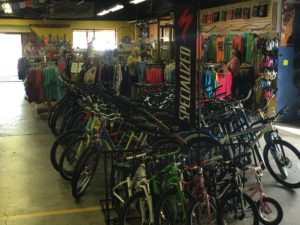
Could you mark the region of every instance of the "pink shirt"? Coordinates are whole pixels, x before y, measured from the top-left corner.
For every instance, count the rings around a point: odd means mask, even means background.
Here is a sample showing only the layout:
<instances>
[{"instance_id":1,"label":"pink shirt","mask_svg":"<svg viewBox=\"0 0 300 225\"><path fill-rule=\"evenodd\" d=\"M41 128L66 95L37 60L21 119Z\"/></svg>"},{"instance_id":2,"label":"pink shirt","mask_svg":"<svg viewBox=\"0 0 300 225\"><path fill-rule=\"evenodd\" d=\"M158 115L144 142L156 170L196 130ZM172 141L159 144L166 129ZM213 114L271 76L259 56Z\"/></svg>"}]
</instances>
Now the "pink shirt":
<instances>
[{"instance_id":1,"label":"pink shirt","mask_svg":"<svg viewBox=\"0 0 300 225\"><path fill-rule=\"evenodd\" d=\"M227 63L227 66L230 72L231 70L233 77L237 77L240 73L240 63L239 59L235 56Z\"/></svg>"},{"instance_id":2,"label":"pink shirt","mask_svg":"<svg viewBox=\"0 0 300 225\"><path fill-rule=\"evenodd\" d=\"M216 95L218 95L220 99L224 99L226 96L230 96L232 93L231 94L232 80L232 73L228 71L226 74L222 73L217 73L218 77L218 86L222 86L216 91Z\"/></svg>"}]
</instances>

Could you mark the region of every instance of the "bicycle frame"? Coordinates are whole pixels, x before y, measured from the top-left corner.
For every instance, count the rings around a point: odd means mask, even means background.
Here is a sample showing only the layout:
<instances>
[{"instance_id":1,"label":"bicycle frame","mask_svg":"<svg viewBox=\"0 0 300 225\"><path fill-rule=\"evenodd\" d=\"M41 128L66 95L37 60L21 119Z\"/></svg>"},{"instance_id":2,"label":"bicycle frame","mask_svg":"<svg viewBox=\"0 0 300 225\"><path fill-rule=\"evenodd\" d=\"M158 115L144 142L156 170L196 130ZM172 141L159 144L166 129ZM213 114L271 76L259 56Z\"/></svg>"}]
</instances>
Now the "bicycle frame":
<instances>
[{"instance_id":1,"label":"bicycle frame","mask_svg":"<svg viewBox=\"0 0 300 225\"><path fill-rule=\"evenodd\" d=\"M208 222L211 223L212 219L211 211L210 208L209 195L206 190L203 173L203 169L201 166L199 169L198 167L198 172L196 176L194 176L193 180L189 182L187 182L183 180L180 182L184 185L182 186L188 186L195 182L196 183L193 188L191 192L191 193L194 198L195 195L197 199L200 203L201 202L205 201L206 210L208 218ZM193 170L193 168L191 168L187 167L188 170ZM203 211L201 209L201 203L199 211Z\"/></svg>"},{"instance_id":2,"label":"bicycle frame","mask_svg":"<svg viewBox=\"0 0 300 225\"><path fill-rule=\"evenodd\" d=\"M255 177L257 182L253 186L248 188L247 193L252 199L258 192L259 196L259 199L261 207L263 212L268 214L272 212L272 210L269 204L265 204L263 200L264 200L265 194L263 190L262 181L261 183L262 172L261 167L254 167L250 168L251 171Z\"/></svg>"},{"instance_id":3,"label":"bicycle frame","mask_svg":"<svg viewBox=\"0 0 300 225\"><path fill-rule=\"evenodd\" d=\"M245 144L250 145L250 147L255 149L254 147L265 134L269 132L273 132L274 130L272 124L272 122L268 122L267 124L264 124L258 127L250 128L252 127L245 129L246 130L240 132L236 132L232 134L227 134L222 138L218 140L221 145L223 145L227 142L231 140L229 139L235 138L242 135L249 134L255 137L250 140L249 139L250 143L244 143ZM265 165L264 160L259 151L257 152L256 150L256 153L260 161L260 166L265 169ZM241 144L242 146L243 144L243 143Z\"/></svg>"}]
</instances>

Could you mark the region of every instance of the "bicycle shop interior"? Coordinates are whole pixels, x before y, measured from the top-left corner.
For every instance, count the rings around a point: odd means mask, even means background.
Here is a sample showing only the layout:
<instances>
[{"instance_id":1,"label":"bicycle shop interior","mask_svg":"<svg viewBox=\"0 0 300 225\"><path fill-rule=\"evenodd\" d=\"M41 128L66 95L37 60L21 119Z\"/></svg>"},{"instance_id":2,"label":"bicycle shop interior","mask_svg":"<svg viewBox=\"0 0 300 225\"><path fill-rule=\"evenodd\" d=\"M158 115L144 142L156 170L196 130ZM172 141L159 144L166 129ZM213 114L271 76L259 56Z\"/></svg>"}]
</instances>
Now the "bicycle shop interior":
<instances>
[{"instance_id":1,"label":"bicycle shop interior","mask_svg":"<svg viewBox=\"0 0 300 225\"><path fill-rule=\"evenodd\" d=\"M300 62L300 2L296 0L125 0L0 0L0 203L0 225L54 225L167 224L171 225L196 224L230 225L237 224L266 224L299 225L298 216L300 204Z\"/></svg>"}]
</instances>

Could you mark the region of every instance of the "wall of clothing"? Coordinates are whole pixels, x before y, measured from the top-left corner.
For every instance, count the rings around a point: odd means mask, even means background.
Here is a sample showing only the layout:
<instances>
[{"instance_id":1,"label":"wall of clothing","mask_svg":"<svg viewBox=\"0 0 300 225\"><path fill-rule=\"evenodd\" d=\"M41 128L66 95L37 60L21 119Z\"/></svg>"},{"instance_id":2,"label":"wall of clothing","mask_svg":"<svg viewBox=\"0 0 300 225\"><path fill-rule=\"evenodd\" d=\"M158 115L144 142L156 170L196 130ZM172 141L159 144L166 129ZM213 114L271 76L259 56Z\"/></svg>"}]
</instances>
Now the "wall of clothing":
<instances>
[{"instance_id":1,"label":"wall of clothing","mask_svg":"<svg viewBox=\"0 0 300 225\"><path fill-rule=\"evenodd\" d=\"M259 68L262 61L265 56L269 56L266 63L271 64L277 60L274 61L271 54L266 54L266 51L272 51L273 49L277 50L279 46L279 41L277 33L267 33L263 34L249 33L244 33L242 34L229 34L225 35L219 34L205 35L207 34L201 34L199 39L200 47L200 51L199 58L201 63L211 63L228 62L231 58L231 49L236 48L240 53L240 57L241 63L244 63L252 65L256 68Z\"/></svg>"},{"instance_id":2,"label":"wall of clothing","mask_svg":"<svg viewBox=\"0 0 300 225\"><path fill-rule=\"evenodd\" d=\"M25 89L29 102L33 102L39 104L45 102L57 101L61 99L63 94L62 85L60 77L59 69L57 65L47 65L43 66L42 64L30 64L28 70L26 79L24 81Z\"/></svg>"},{"instance_id":3,"label":"wall of clothing","mask_svg":"<svg viewBox=\"0 0 300 225\"><path fill-rule=\"evenodd\" d=\"M256 84L258 92L257 90L254 105L262 105L265 101L270 99L277 85L276 79L277 77L278 53L279 41L277 33L267 33L263 34L247 33L238 35L236 34L220 35L216 34L208 35L202 34L200 37L200 42L201 46L200 51L200 62L204 65L213 63L226 64L232 57L230 52L234 48L239 50L241 66L239 74L240 74L238 82L238 91L237 95L240 97L245 97L251 87ZM228 80L214 74L218 74L218 71L214 71L205 69L203 72L202 82L207 85L211 79L213 84L220 85ZM205 93L210 97L215 96L210 89L214 89L214 85L205 90ZM225 86L232 85L232 82L226 82Z\"/></svg>"},{"instance_id":4,"label":"wall of clothing","mask_svg":"<svg viewBox=\"0 0 300 225\"><path fill-rule=\"evenodd\" d=\"M88 68L82 70L78 81L88 83L94 83L101 82L108 87L116 90L117 94L119 94L127 96L131 96L132 87L134 83L157 84L161 84L165 82L172 81L174 80L175 68L175 64L173 63L165 65L157 64L148 64L144 62L138 62L136 66L137 73L137 77L133 79L129 74L128 69L126 65L115 62L101 62L97 65L91 66Z\"/></svg>"}]
</instances>

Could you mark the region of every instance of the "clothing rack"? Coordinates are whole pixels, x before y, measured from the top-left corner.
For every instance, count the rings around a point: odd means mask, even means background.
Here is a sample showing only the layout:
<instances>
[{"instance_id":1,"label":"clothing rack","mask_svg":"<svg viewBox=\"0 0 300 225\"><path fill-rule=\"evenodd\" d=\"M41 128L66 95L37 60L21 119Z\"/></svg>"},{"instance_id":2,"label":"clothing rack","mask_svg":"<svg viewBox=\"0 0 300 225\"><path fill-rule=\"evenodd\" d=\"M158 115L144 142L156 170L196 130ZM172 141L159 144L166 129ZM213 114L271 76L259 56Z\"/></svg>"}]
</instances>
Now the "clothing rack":
<instances>
[{"instance_id":1,"label":"clothing rack","mask_svg":"<svg viewBox=\"0 0 300 225\"><path fill-rule=\"evenodd\" d=\"M149 67L153 67L164 68L165 66L161 64L157 63L146 63L146 66Z\"/></svg>"}]
</instances>

